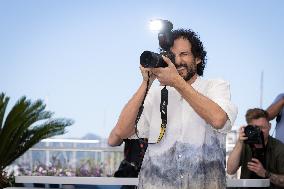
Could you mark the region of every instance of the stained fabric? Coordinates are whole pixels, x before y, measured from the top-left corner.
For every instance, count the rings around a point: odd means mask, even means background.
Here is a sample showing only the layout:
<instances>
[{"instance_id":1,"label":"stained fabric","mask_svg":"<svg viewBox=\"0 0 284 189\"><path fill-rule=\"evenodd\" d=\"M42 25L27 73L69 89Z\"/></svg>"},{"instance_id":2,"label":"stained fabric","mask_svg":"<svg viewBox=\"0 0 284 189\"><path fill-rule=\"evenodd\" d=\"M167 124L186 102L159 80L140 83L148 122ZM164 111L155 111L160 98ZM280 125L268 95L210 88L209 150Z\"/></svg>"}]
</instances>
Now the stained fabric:
<instances>
[{"instance_id":1,"label":"stained fabric","mask_svg":"<svg viewBox=\"0 0 284 189\"><path fill-rule=\"evenodd\" d=\"M192 108L186 100L172 87L167 87L169 92L168 107L168 122L165 135L159 144L149 144L143 160L143 162L139 177L139 188L148 189L191 189L221 189L226 187L225 176L225 140L226 134L231 128L237 114L237 107L231 103L229 84L222 80L204 80L199 76L192 85L193 88L216 103L226 112L229 119L223 128L219 130L215 129L204 121ZM161 92L162 87L151 88L145 102L145 107L138 125L138 131L139 137L148 138L150 143L155 143L159 135L161 122L160 111Z\"/></svg>"}]
</instances>

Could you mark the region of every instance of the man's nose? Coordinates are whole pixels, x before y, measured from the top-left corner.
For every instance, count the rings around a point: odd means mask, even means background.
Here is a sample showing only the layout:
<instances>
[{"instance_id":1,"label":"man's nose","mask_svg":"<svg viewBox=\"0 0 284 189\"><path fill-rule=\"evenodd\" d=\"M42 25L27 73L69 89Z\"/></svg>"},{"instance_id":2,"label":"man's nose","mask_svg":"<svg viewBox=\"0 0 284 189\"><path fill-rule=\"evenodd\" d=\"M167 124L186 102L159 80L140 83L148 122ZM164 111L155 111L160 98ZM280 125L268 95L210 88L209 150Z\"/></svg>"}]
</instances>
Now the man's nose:
<instances>
[{"instance_id":1,"label":"man's nose","mask_svg":"<svg viewBox=\"0 0 284 189\"><path fill-rule=\"evenodd\" d=\"M180 65L181 63L181 59L179 55L175 55L175 63L176 65Z\"/></svg>"}]
</instances>

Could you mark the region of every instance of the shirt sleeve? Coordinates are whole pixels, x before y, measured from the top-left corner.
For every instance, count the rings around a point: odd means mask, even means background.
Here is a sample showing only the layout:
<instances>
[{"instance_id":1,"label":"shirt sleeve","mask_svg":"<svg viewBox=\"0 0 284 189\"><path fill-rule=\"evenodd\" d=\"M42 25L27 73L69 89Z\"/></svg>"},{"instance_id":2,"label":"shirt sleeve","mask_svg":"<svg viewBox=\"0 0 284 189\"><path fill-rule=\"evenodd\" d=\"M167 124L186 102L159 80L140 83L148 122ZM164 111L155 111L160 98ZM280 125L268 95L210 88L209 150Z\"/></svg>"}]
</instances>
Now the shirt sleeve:
<instances>
[{"instance_id":1,"label":"shirt sleeve","mask_svg":"<svg viewBox=\"0 0 284 189\"><path fill-rule=\"evenodd\" d=\"M279 94L276 98L275 98L273 103L275 103L284 97L284 93Z\"/></svg>"},{"instance_id":2,"label":"shirt sleeve","mask_svg":"<svg viewBox=\"0 0 284 189\"><path fill-rule=\"evenodd\" d=\"M237 106L232 103L231 100L230 87L229 83L223 80L212 80L210 84L207 97L213 101L221 107L226 113L228 117L228 119L223 128L222 129L218 129L218 131L223 132L229 132L231 129L237 116L238 111Z\"/></svg>"},{"instance_id":3,"label":"shirt sleeve","mask_svg":"<svg viewBox=\"0 0 284 189\"><path fill-rule=\"evenodd\" d=\"M274 100L273 104L279 101L280 100L284 97L284 93L282 93L278 95ZM281 115L283 115L284 114L283 110L284 112L284 108L282 108L278 114Z\"/></svg>"}]
</instances>

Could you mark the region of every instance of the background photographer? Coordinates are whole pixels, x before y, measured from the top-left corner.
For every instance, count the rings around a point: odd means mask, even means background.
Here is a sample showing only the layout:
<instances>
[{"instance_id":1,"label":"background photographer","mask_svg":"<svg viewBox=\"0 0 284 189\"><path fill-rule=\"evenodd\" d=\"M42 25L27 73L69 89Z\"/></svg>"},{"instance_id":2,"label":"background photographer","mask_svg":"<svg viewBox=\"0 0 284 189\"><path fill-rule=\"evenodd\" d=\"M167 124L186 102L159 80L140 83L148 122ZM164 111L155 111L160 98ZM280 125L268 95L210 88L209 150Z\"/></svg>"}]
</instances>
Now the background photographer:
<instances>
[{"instance_id":1,"label":"background photographer","mask_svg":"<svg viewBox=\"0 0 284 189\"><path fill-rule=\"evenodd\" d=\"M264 159L261 160L256 157L252 157L252 150L250 145L245 143L248 138L244 131L245 127L244 126L239 129L239 138L233 150L229 156L227 163L227 174L235 174L241 165L241 179L260 179L269 178L271 183L271 188L280 188L284 187L284 144L280 141L270 136L269 133L271 126L269 122L269 118L268 113L264 110L257 108L253 109L249 109L246 114L246 120L248 125L253 125L260 128L263 134L264 142L265 145L263 149L264 151ZM254 144L254 147L257 148L262 149L262 144Z\"/></svg>"},{"instance_id":2,"label":"background photographer","mask_svg":"<svg viewBox=\"0 0 284 189\"><path fill-rule=\"evenodd\" d=\"M272 120L275 118L276 118L276 129L275 127L276 133L276 138L284 143L284 93L280 94L279 94L274 101L267 109L267 111L269 115L269 119Z\"/></svg>"}]
</instances>

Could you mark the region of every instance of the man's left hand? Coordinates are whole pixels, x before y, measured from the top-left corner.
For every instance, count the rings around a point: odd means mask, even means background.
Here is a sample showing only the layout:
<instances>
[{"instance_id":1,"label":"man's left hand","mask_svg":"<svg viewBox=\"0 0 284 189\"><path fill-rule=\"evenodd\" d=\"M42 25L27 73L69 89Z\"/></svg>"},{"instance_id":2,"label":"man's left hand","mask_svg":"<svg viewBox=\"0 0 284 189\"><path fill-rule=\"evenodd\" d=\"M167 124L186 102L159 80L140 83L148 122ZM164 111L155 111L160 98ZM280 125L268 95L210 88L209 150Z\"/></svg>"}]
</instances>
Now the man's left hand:
<instances>
[{"instance_id":1,"label":"man's left hand","mask_svg":"<svg viewBox=\"0 0 284 189\"><path fill-rule=\"evenodd\" d=\"M262 164L258 159L254 158L252 158L250 162L249 161L247 166L249 170L254 172L259 176L265 178L265 174L266 170L264 168Z\"/></svg>"}]
</instances>

